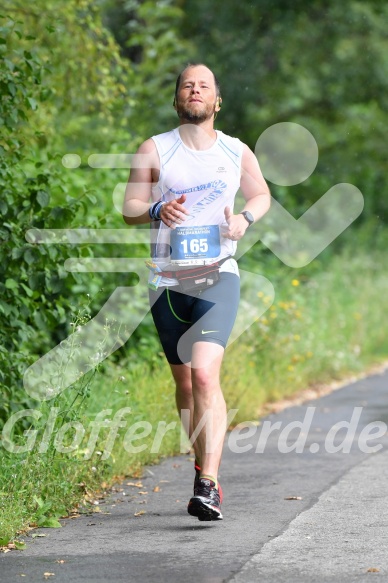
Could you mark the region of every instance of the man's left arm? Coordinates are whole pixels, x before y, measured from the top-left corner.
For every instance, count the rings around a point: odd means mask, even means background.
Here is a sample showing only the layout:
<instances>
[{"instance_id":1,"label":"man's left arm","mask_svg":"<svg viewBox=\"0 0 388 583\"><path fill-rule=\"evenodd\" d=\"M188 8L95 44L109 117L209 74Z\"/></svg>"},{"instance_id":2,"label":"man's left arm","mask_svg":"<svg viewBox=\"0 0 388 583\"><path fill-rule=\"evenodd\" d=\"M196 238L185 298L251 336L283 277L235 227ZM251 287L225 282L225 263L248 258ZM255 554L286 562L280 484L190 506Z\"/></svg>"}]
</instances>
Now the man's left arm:
<instances>
[{"instance_id":1,"label":"man's left arm","mask_svg":"<svg viewBox=\"0 0 388 583\"><path fill-rule=\"evenodd\" d=\"M245 143L243 149L240 187L243 195L246 202L244 208L240 209L239 214L233 214L228 206L225 209L225 217L229 227L228 232L223 236L235 240L239 240L244 235L246 230L249 226L247 219L240 213L246 211L250 214L255 222L259 220L269 209L271 196L268 186L262 174L256 157Z\"/></svg>"}]
</instances>

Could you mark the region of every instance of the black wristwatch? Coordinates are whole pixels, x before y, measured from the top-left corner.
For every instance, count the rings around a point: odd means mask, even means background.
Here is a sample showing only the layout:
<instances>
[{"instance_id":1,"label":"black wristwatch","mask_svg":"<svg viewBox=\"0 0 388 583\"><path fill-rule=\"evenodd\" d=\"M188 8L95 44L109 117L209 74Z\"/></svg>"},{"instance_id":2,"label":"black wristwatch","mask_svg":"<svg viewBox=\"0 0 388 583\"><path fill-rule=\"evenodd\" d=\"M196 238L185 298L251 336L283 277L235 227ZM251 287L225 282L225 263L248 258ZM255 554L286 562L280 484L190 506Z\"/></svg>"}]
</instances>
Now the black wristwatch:
<instances>
[{"instance_id":1,"label":"black wristwatch","mask_svg":"<svg viewBox=\"0 0 388 583\"><path fill-rule=\"evenodd\" d=\"M254 218L252 214L248 211L242 211L242 212L238 214L242 214L248 223L248 229L254 222Z\"/></svg>"}]
</instances>

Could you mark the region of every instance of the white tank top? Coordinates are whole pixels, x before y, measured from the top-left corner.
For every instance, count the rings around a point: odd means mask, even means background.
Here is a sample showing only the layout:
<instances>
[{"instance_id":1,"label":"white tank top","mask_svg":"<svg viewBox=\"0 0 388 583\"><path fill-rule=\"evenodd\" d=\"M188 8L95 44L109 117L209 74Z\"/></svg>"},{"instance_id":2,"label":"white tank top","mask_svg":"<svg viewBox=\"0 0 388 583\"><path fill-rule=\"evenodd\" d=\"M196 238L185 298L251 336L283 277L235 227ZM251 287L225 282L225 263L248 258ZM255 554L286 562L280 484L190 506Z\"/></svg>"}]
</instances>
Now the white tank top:
<instances>
[{"instance_id":1,"label":"white tank top","mask_svg":"<svg viewBox=\"0 0 388 583\"><path fill-rule=\"evenodd\" d=\"M224 212L226 205L233 211L235 197L240 185L243 144L239 139L228 136L216 130L217 137L213 145L208 150L192 150L183 143L178 128L152 137L158 151L160 162L160 174L158 183L152 187L152 198L154 202L161 200L168 202L185 194L187 199L184 205L190 213L178 229L170 229L161 220L151 223L152 235L151 254L154 261L162 270L173 270L183 266L212 263L235 254L237 243L222 236L223 231L227 228Z\"/></svg>"}]
</instances>

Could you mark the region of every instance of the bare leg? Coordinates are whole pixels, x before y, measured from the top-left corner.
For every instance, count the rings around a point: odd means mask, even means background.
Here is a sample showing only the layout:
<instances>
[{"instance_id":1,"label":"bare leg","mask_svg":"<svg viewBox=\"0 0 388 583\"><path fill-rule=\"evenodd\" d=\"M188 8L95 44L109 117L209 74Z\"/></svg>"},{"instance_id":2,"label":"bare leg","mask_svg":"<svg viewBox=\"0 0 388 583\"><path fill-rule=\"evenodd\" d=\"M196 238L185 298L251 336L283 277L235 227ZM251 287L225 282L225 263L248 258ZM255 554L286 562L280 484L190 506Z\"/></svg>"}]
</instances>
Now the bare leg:
<instances>
[{"instance_id":1,"label":"bare leg","mask_svg":"<svg viewBox=\"0 0 388 583\"><path fill-rule=\"evenodd\" d=\"M219 345L206 342L198 342L193 345L192 365L170 365L176 385L176 404L180 417L182 409L190 410L190 428L185 428L190 438L198 425L205 422L193 445L196 458L200 464L202 474L209 475L217 478L222 452L224 438L226 430L226 406L220 385L220 369L224 353L224 349ZM201 363L205 361L207 366L201 368Z\"/></svg>"},{"instance_id":2,"label":"bare leg","mask_svg":"<svg viewBox=\"0 0 388 583\"><path fill-rule=\"evenodd\" d=\"M194 432L204 415L206 422L196 438L195 444L201 465L201 474L217 477L221 458L226 427L226 406L220 384L220 370L224 353L224 349L220 345L207 342L197 342L193 345L191 374L192 382L192 392L194 404L193 425ZM206 362L205 366L201 368L201 362Z\"/></svg>"},{"instance_id":3,"label":"bare leg","mask_svg":"<svg viewBox=\"0 0 388 583\"><path fill-rule=\"evenodd\" d=\"M175 365L169 364L176 384L176 392L175 396L178 413L182 420L182 410L190 410L190 420L189 427L184 427L189 438L193 432L194 401L192 391L192 387L191 368L185 364L179 365ZM198 461L200 461L199 452L195 442L193 446L195 452L195 456Z\"/></svg>"}]
</instances>

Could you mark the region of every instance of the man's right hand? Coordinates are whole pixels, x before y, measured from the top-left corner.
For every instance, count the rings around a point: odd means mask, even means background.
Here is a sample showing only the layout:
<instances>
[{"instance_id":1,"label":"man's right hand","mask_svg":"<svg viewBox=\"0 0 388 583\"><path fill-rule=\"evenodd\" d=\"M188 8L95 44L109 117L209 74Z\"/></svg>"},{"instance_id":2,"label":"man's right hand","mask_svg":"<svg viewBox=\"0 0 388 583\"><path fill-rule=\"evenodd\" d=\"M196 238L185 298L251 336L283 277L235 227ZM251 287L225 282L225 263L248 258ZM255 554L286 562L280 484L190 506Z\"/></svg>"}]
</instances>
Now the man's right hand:
<instances>
[{"instance_id":1,"label":"man's right hand","mask_svg":"<svg viewBox=\"0 0 388 583\"><path fill-rule=\"evenodd\" d=\"M164 204L161 208L160 213L160 217L164 224L172 229L174 229L182 223L186 219L186 215L190 215L188 211L183 205L186 200L186 195L182 194L180 197Z\"/></svg>"}]
</instances>

